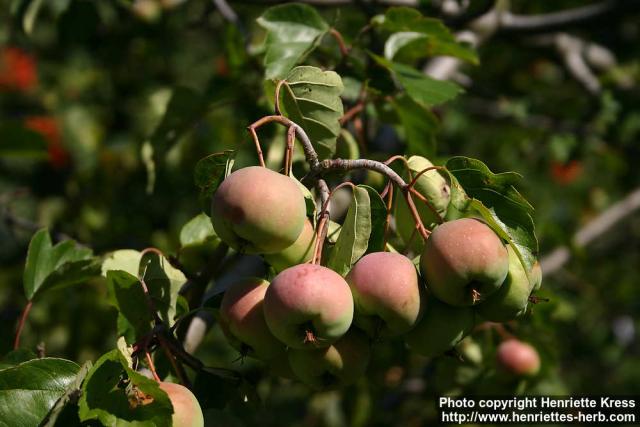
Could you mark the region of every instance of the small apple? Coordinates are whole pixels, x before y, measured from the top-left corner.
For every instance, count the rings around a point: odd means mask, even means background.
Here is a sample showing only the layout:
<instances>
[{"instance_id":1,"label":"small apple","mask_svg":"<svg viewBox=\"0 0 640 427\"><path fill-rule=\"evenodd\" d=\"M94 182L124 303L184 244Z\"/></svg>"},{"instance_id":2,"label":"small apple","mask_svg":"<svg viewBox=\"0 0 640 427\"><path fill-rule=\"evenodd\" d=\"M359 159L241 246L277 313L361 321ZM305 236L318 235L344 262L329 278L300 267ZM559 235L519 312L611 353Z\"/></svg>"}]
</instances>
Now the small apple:
<instances>
[{"instance_id":1,"label":"small apple","mask_svg":"<svg viewBox=\"0 0 640 427\"><path fill-rule=\"evenodd\" d=\"M503 322L515 319L525 313L528 305L528 299L532 289L532 285L520 260L514 250L510 246L507 248L509 255L509 271L505 280L500 289L491 295L487 299L477 306L477 313L485 319L495 322Z\"/></svg>"},{"instance_id":2,"label":"small apple","mask_svg":"<svg viewBox=\"0 0 640 427\"><path fill-rule=\"evenodd\" d=\"M306 218L306 206L303 193L293 179L263 167L254 166L240 169L229 175L220 185L214 195L212 202L211 220L216 233L223 241L236 250L249 254L267 254L279 252L292 245L298 238L303 229Z\"/></svg>"},{"instance_id":3,"label":"small apple","mask_svg":"<svg viewBox=\"0 0 640 427\"><path fill-rule=\"evenodd\" d=\"M509 256L506 248L494 231L478 219L463 218L444 223L436 227L427 240L420 261L421 270L429 288L437 298L453 306L466 306L475 305L485 300L503 284L509 269Z\"/></svg>"},{"instance_id":4,"label":"small apple","mask_svg":"<svg viewBox=\"0 0 640 427\"><path fill-rule=\"evenodd\" d=\"M315 389L326 389L342 387L353 383L365 373L370 355L370 344L366 335L356 329L352 329L329 347L313 350L290 349L289 354L290 365L297 378L304 383Z\"/></svg>"},{"instance_id":5,"label":"small apple","mask_svg":"<svg viewBox=\"0 0 640 427\"><path fill-rule=\"evenodd\" d=\"M264 311L267 324L272 333L281 341L291 348L307 349L325 347L329 346L347 332L352 323L354 308L353 299L348 285L340 275L326 267L312 264L300 264L284 270L275 277L267 290L264 300Z\"/></svg>"},{"instance_id":6,"label":"small apple","mask_svg":"<svg viewBox=\"0 0 640 427\"><path fill-rule=\"evenodd\" d=\"M284 345L270 331L265 320L263 308L265 294L270 284L266 280L259 278L247 278L232 284L226 291L221 301L220 314L220 325L230 344L244 355L258 358L264 360L270 360L284 352Z\"/></svg>"},{"instance_id":7,"label":"small apple","mask_svg":"<svg viewBox=\"0 0 640 427\"><path fill-rule=\"evenodd\" d=\"M474 310L470 307L454 307L435 299L432 295L428 295L424 315L418 323L407 335L405 340L411 350L421 355L430 357L442 354L454 347L466 336L470 333L475 324Z\"/></svg>"},{"instance_id":8,"label":"small apple","mask_svg":"<svg viewBox=\"0 0 640 427\"><path fill-rule=\"evenodd\" d=\"M388 252L376 252L365 255L357 262L345 278L351 288L355 305L354 323L370 336L375 338L401 335L409 331L417 322L421 313L421 293L422 286L419 282L415 266L409 259L400 254Z\"/></svg>"},{"instance_id":9,"label":"small apple","mask_svg":"<svg viewBox=\"0 0 640 427\"><path fill-rule=\"evenodd\" d=\"M160 382L159 386L168 396L173 406L172 427L204 427L204 419L202 410L196 398L190 390L182 385L168 382Z\"/></svg>"},{"instance_id":10,"label":"small apple","mask_svg":"<svg viewBox=\"0 0 640 427\"><path fill-rule=\"evenodd\" d=\"M518 376L534 376L539 372L541 363L539 355L535 348L529 344L513 338L502 342L498 348L497 353L497 360L500 367L508 373Z\"/></svg>"},{"instance_id":11,"label":"small apple","mask_svg":"<svg viewBox=\"0 0 640 427\"><path fill-rule=\"evenodd\" d=\"M307 218L304 224L304 228L297 239L292 245L277 253L264 255L264 259L273 267L276 272L280 272L292 266L310 261L313 256L315 245L315 231L311 222Z\"/></svg>"}]
</instances>

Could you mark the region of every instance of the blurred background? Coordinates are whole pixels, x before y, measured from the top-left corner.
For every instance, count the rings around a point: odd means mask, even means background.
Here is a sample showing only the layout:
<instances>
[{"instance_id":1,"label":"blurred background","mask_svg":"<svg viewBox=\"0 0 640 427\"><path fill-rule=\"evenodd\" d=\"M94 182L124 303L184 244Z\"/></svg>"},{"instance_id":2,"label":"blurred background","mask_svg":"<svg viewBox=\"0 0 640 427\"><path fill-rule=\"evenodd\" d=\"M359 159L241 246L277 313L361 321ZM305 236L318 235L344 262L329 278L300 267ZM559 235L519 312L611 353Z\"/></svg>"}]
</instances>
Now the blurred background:
<instances>
[{"instance_id":1,"label":"blurred background","mask_svg":"<svg viewBox=\"0 0 640 427\"><path fill-rule=\"evenodd\" d=\"M248 360L241 364L215 324L196 354L208 365L241 369L253 383L250 412L228 396L208 409L222 425L422 425L436 414L431 397L444 393L640 394L640 214L640 11L630 2L561 0L553 2L510 1L507 20L488 30L481 19L496 10L493 1L416 3L424 15L442 19L455 33L474 33L480 65L452 64L433 58L418 65L434 76L458 81L466 93L435 110L439 122L425 138L437 139L437 162L456 154L482 159L494 172L515 171L524 177L518 190L533 204L544 277L540 296L550 300L536 305L531 315L509 327L512 334L535 345L543 360L541 375L525 382L501 377L495 371L495 332L478 330L464 345L471 352L463 362L449 356L431 360L408 354L401 341L377 344L367 378L343 392L311 393L305 386L266 376L260 366ZM70 236L101 254L115 249L157 247L169 254L178 251L180 228L201 209L193 176L194 164L207 154L228 149L238 150L237 166L258 163L245 126L272 111L264 92L261 44L265 33L254 21L274 1L138 0L63 0L55 2L4 0L0 16L0 355L10 351L16 322L25 301L21 283L28 240L37 229L49 226L55 241ZM115 345L117 312L107 304L103 283L97 280L84 286L64 289L36 301L23 337L24 346L45 345L47 354L80 361L94 359ZM374 16L395 2L313 2L349 44L356 39L377 53L383 44L374 36L362 38L357 32ZM405 151L404 136L373 108L365 110L359 150L362 157L385 158ZM345 79L349 72L334 41L328 38L306 62L337 70ZM345 111L358 95L346 90ZM213 382L217 394L238 393ZM280 133L265 129L265 146ZM553 13L575 11L558 21Z\"/></svg>"}]
</instances>

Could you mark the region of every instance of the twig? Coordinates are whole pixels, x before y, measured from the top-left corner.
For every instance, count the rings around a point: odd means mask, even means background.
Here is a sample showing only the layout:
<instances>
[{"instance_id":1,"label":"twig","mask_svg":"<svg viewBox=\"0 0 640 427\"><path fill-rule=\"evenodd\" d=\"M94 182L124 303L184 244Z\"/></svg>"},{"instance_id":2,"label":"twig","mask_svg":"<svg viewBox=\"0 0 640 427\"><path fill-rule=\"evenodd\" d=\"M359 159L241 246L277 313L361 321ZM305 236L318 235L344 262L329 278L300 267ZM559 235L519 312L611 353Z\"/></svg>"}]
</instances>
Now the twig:
<instances>
[{"instance_id":1,"label":"twig","mask_svg":"<svg viewBox=\"0 0 640 427\"><path fill-rule=\"evenodd\" d=\"M146 348L144 351L146 360L153 377L157 382L161 382L161 380L157 373L154 363L148 350Z\"/></svg>"},{"instance_id":2,"label":"twig","mask_svg":"<svg viewBox=\"0 0 640 427\"><path fill-rule=\"evenodd\" d=\"M636 188L623 199L611 206L576 232L572 240L572 247L576 249L586 247L601 236L605 234L615 226L628 218L640 209L640 188ZM545 276L551 275L556 273L571 259L571 249L566 246L562 246L555 249L550 253L542 258L540 263L542 271Z\"/></svg>"},{"instance_id":3,"label":"twig","mask_svg":"<svg viewBox=\"0 0 640 427\"><path fill-rule=\"evenodd\" d=\"M363 110L365 105L364 101L358 101L358 103L357 103L346 112L344 114L340 119L339 121L341 125L343 125L348 122L352 120L355 116Z\"/></svg>"},{"instance_id":4,"label":"twig","mask_svg":"<svg viewBox=\"0 0 640 427\"><path fill-rule=\"evenodd\" d=\"M20 345L20 338L27 319L33 303L30 299L25 306L23 310L18 324L14 341L14 350L18 349Z\"/></svg>"},{"instance_id":5,"label":"twig","mask_svg":"<svg viewBox=\"0 0 640 427\"><path fill-rule=\"evenodd\" d=\"M355 190L355 185L348 181L340 184L332 189L323 201L321 209L320 218L316 232L316 240L314 250L314 254L312 260L312 264L320 264L322 253L323 244L326 237L326 233L328 230L329 208L328 210L330 198L336 191L345 186L350 186Z\"/></svg>"},{"instance_id":6,"label":"twig","mask_svg":"<svg viewBox=\"0 0 640 427\"><path fill-rule=\"evenodd\" d=\"M191 385L187 375L179 361L177 361L171 351L164 334L160 333L162 334L158 334L158 340L161 346L173 369L176 373L181 383L188 388L191 388Z\"/></svg>"},{"instance_id":7,"label":"twig","mask_svg":"<svg viewBox=\"0 0 640 427\"><path fill-rule=\"evenodd\" d=\"M341 33L337 30L335 28L331 28L329 32L329 33L337 42L341 53L343 57L345 57L349 55L350 50L346 45Z\"/></svg>"}]
</instances>

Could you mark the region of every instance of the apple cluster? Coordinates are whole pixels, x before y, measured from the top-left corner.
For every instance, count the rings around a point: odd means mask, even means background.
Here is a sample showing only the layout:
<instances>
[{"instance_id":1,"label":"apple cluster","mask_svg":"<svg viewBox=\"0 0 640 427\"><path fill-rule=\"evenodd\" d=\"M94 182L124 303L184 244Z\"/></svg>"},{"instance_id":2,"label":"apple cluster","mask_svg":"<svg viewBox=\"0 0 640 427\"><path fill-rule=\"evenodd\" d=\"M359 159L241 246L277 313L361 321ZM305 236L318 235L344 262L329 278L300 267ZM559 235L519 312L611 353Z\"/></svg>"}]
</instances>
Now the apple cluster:
<instances>
[{"instance_id":1,"label":"apple cluster","mask_svg":"<svg viewBox=\"0 0 640 427\"><path fill-rule=\"evenodd\" d=\"M516 253L487 225L477 218L461 218L438 223L435 211L442 215L446 212L450 196L447 181L435 169L423 174L417 179L415 187L432 205L430 209L419 205L418 212L422 219L433 231L424 244L416 248L421 254L418 264L396 252L371 252L361 257L344 277L325 266L310 263L314 251L316 235L313 225L307 217L305 200L298 183L291 178L262 167L246 167L233 172L221 183L212 200L211 220L218 236L233 249L247 254L261 254L277 273L270 283L263 278L249 277L233 283L224 293L220 310L220 324L230 344L244 356L254 357L265 362L276 375L297 379L316 389L341 387L352 383L365 373L373 341L402 336L411 350L426 356L440 355L456 346L480 320L500 322L517 318L526 311L531 292L540 286L541 276L539 267L527 272ZM396 225L400 237L409 235L414 226L406 205L399 203L395 213ZM410 167L422 170L432 165L426 158L413 157L408 160Z\"/></svg>"}]
</instances>

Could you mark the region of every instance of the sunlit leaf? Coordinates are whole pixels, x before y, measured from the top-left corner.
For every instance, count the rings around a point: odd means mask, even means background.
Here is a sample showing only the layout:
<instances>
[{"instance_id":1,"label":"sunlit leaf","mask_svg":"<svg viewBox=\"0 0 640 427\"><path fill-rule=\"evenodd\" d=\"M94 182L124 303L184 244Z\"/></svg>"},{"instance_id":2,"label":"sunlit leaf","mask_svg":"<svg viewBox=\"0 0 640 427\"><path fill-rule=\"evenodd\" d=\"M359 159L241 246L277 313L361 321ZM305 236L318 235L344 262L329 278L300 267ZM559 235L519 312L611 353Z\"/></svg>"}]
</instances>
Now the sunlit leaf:
<instances>
[{"instance_id":1,"label":"sunlit leaf","mask_svg":"<svg viewBox=\"0 0 640 427\"><path fill-rule=\"evenodd\" d=\"M66 240L53 246L47 229L37 231L30 243L23 278L25 295L30 301L39 293L47 289L63 287L82 283L99 274L99 263L93 257L91 249L79 245L71 240Z\"/></svg>"},{"instance_id":2,"label":"sunlit leaf","mask_svg":"<svg viewBox=\"0 0 640 427\"><path fill-rule=\"evenodd\" d=\"M372 229L371 214L371 202L368 190L362 186L358 186L353 188L353 197L341 229L340 234L330 254L327 264L328 267L342 275L346 275L353 265L367 250L368 244Z\"/></svg>"},{"instance_id":3,"label":"sunlit leaf","mask_svg":"<svg viewBox=\"0 0 640 427\"><path fill-rule=\"evenodd\" d=\"M34 359L6 369L0 370L0 425L15 427L37 427L43 419L54 406L56 402L67 390L73 382L80 367L75 363L67 360L55 358L44 358L40 359Z\"/></svg>"},{"instance_id":4,"label":"sunlit leaf","mask_svg":"<svg viewBox=\"0 0 640 427\"><path fill-rule=\"evenodd\" d=\"M457 204L460 211L474 211L481 215L500 235L512 245L525 265L528 272L531 268L538 252L538 246L532 217L533 213L533 208L514 186L522 177L516 173L510 172L495 174L481 161L465 157L454 157L449 159L446 165L447 170L455 177L457 182L471 200L463 198L453 200L452 190L452 202Z\"/></svg>"},{"instance_id":5,"label":"sunlit leaf","mask_svg":"<svg viewBox=\"0 0 640 427\"><path fill-rule=\"evenodd\" d=\"M284 111L285 115L302 127L310 138L320 158L328 158L335 152L336 140L340 132L341 127L339 120L343 114L343 105L340 96L343 90L343 86L340 76L332 71L323 71L315 67L302 66L294 68L286 77L284 85L281 89L281 106Z\"/></svg>"},{"instance_id":6,"label":"sunlit leaf","mask_svg":"<svg viewBox=\"0 0 640 427\"><path fill-rule=\"evenodd\" d=\"M81 421L98 420L104 425L134 425L144 427L169 427L171 423L172 405L166 393L160 389L157 382L147 378L128 367L119 350L113 350L100 358L88 374L82 388L82 396L79 403L79 413Z\"/></svg>"},{"instance_id":7,"label":"sunlit leaf","mask_svg":"<svg viewBox=\"0 0 640 427\"><path fill-rule=\"evenodd\" d=\"M270 8L257 19L258 24L267 30L265 45L266 50L264 58L265 74L266 79L282 78L296 65L304 59L318 44L322 36L329 30L329 26L313 7L302 4L285 4Z\"/></svg>"},{"instance_id":8,"label":"sunlit leaf","mask_svg":"<svg viewBox=\"0 0 640 427\"><path fill-rule=\"evenodd\" d=\"M385 15L374 18L373 23L390 35L385 44L385 57L390 60L396 59L411 62L421 58L437 56L453 56L474 64L478 63L477 53L470 47L457 41L454 36L440 20L423 16L418 10L412 8L398 7L388 8Z\"/></svg>"},{"instance_id":9,"label":"sunlit leaf","mask_svg":"<svg viewBox=\"0 0 640 427\"><path fill-rule=\"evenodd\" d=\"M452 82L432 78L417 70L412 67L402 64L390 61L377 55L371 54L376 62L390 71L404 89L406 94L417 103L425 107L431 107L453 99L463 91L459 86Z\"/></svg>"}]
</instances>

